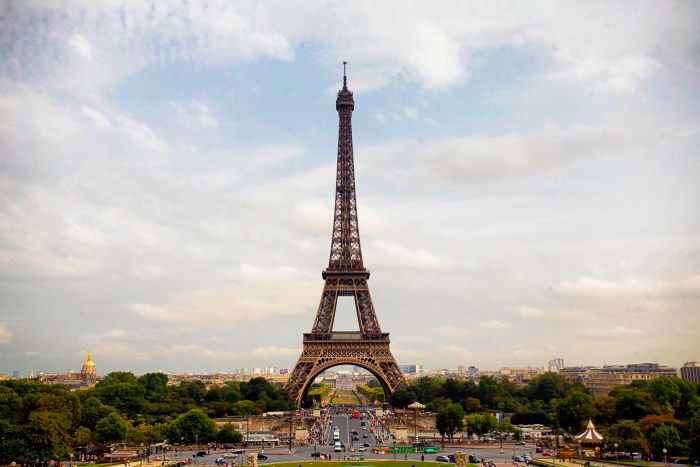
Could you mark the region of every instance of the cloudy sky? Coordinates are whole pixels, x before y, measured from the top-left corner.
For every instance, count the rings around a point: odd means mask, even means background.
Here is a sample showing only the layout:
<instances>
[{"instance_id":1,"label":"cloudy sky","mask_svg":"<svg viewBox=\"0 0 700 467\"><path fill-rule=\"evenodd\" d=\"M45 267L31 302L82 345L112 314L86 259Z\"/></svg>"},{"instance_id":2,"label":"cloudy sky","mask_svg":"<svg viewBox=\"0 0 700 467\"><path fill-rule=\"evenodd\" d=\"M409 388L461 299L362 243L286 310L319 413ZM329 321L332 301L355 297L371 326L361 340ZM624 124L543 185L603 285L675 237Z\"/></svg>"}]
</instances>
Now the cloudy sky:
<instances>
[{"instance_id":1,"label":"cloudy sky","mask_svg":"<svg viewBox=\"0 0 700 467\"><path fill-rule=\"evenodd\" d=\"M362 247L376 310L399 363L421 363L430 368L473 364L483 368L537 365L559 356L569 365L651 361L676 366L700 356L700 5L693 1L484 2L336 1L325 2L221 1L7 1L0 4L0 372L77 369L90 349L102 374L113 370L226 371L243 366L293 365L301 349L301 334L310 330L323 285L320 272L327 265L330 242L337 130L335 93L341 85L342 60L348 60L349 87L355 92L354 135ZM336 329L356 329L351 305L342 301Z\"/></svg>"}]
</instances>

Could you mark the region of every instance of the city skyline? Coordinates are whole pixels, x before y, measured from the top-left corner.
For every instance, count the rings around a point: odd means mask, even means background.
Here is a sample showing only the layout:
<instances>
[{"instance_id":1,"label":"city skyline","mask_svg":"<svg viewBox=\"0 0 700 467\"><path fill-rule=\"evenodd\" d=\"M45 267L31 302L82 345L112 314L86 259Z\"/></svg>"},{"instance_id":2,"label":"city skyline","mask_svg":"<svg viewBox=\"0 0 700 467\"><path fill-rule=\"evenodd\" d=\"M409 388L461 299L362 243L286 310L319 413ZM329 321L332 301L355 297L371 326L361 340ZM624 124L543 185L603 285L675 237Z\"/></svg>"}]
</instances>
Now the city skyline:
<instances>
[{"instance_id":1,"label":"city skyline","mask_svg":"<svg viewBox=\"0 0 700 467\"><path fill-rule=\"evenodd\" d=\"M573 366L654 362L675 367L700 358L700 187L700 84L698 4L694 2L563 3L548 5L445 2L439 8L409 2L399 9L372 3L309 5L175 2L97 5L78 2L59 7L40 2L3 4L0 75L0 372L36 368L63 372L91 350L100 370L203 372L274 362L291 368L315 314L330 243L337 134L335 94L342 85L342 60L348 60L348 86L355 92L354 135L359 227L375 307L399 365L420 360L426 367L542 365L556 357ZM336 330L356 330L354 311L341 302Z\"/></svg>"}]
</instances>

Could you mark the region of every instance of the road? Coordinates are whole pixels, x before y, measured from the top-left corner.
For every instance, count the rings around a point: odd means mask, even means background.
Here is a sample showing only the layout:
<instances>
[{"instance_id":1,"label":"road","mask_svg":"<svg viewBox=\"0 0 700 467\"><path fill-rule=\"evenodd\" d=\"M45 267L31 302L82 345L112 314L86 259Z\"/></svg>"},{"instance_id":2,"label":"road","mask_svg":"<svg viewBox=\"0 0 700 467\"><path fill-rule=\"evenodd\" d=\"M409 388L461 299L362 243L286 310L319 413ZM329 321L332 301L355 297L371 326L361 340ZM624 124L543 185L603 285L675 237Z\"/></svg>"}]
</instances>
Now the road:
<instances>
[{"instance_id":1,"label":"road","mask_svg":"<svg viewBox=\"0 0 700 467\"><path fill-rule=\"evenodd\" d=\"M371 420L365 420L368 430L362 430L361 420L354 419L347 415L333 415L328 432L328 442L324 445L296 446L292 454L287 453L287 446L265 447L263 451L269 458L259 460L259 464L306 461L317 459L310 456L313 451L329 453L334 461L349 455L362 455L365 459L404 460L404 454L374 454L371 448L378 444L387 445L392 445L390 434L371 427ZM502 454L498 446L466 446L442 449L438 454L411 453L406 455L406 459L419 462L422 460L434 462L437 455L453 454L458 451L476 455L481 458L500 464L512 461L513 456L529 453L536 458L541 456L535 453L535 448L534 444L529 443L525 446L514 446L510 444L505 446ZM346 445L346 452L333 452L333 426L339 427L341 441ZM202 457L196 457L196 465L215 466L215 460L223 455L223 451ZM184 459L184 455L192 459L192 452L180 453L180 457L172 454L167 455L172 459ZM236 459L240 467L246 465L246 454L241 454ZM358 451L361 445L366 442L370 445L364 452ZM261 448L248 448L247 453L261 452ZM352 430L357 431L359 441L352 439ZM378 437L383 436L383 440L379 442L370 428L377 432Z\"/></svg>"}]
</instances>

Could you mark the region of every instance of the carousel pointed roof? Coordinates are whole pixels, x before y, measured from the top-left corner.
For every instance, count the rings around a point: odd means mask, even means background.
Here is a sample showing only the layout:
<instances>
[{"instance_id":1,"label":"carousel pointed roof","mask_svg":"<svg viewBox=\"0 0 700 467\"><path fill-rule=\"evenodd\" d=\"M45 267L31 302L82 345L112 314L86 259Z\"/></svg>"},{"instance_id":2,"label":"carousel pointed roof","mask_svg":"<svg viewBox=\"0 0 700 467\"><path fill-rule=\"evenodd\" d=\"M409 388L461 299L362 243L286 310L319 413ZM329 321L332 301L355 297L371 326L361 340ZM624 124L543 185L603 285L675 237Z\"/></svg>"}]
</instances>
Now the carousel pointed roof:
<instances>
[{"instance_id":1,"label":"carousel pointed roof","mask_svg":"<svg viewBox=\"0 0 700 467\"><path fill-rule=\"evenodd\" d=\"M594 425L590 419L589 420L585 431L580 434L575 436L575 440L576 439L581 442L602 442L603 438L601 434L597 432Z\"/></svg>"}]
</instances>

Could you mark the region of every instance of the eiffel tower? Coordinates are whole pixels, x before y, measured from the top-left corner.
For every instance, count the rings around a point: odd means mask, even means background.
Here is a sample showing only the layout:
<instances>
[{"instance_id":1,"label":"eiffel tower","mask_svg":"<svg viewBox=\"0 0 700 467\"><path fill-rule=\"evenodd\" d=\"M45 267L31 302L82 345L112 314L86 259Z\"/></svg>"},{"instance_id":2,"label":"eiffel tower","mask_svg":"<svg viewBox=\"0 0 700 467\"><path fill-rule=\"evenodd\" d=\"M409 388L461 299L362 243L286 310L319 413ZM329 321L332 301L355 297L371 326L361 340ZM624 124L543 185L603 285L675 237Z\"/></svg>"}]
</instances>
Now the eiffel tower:
<instances>
[{"instance_id":1,"label":"eiffel tower","mask_svg":"<svg viewBox=\"0 0 700 467\"><path fill-rule=\"evenodd\" d=\"M329 264L322 274L325 283L315 320L310 333L304 333L302 352L285 386L291 401L301 406L314 379L323 371L334 366L346 364L360 366L371 372L379 381L387 395L399 388L406 386L406 382L389 348L389 333L382 333L374 308L367 283L370 273L363 265L356 205L355 182L351 118L354 107L353 93L348 90L345 69L346 62L342 62L344 66L343 87L337 94L336 106L339 116L339 127L334 218ZM360 331L333 331L338 296L353 296Z\"/></svg>"}]
</instances>

